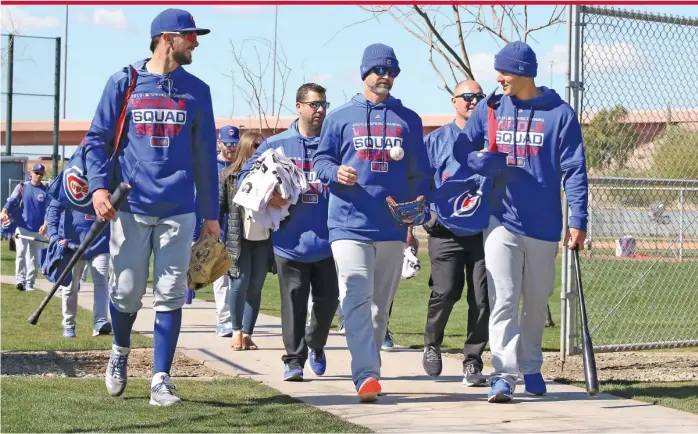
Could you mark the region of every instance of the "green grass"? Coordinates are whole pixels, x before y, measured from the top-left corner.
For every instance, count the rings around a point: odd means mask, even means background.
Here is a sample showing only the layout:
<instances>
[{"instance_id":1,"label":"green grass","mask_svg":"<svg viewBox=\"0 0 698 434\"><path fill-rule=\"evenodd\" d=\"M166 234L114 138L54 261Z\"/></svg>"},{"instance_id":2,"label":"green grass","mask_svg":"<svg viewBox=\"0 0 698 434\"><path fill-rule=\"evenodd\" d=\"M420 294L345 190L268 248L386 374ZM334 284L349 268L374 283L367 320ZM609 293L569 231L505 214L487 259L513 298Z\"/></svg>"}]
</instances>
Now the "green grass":
<instances>
[{"instance_id":1,"label":"green grass","mask_svg":"<svg viewBox=\"0 0 698 434\"><path fill-rule=\"evenodd\" d=\"M49 349L63 351L102 349L111 349L112 336L92 337L92 311L79 307L77 318L76 339L67 339L62 337L62 324L61 301L60 296L55 296L44 310L37 325L32 325L27 322L27 317L34 311L46 294L42 291L24 292L17 291L13 285L2 284L0 288L2 299L2 319L1 342L3 351L39 351ZM152 347L152 339L134 332L131 345L135 348Z\"/></svg>"},{"instance_id":2,"label":"green grass","mask_svg":"<svg viewBox=\"0 0 698 434\"><path fill-rule=\"evenodd\" d=\"M114 399L106 393L102 379L38 379L5 377L2 381L2 432L305 432L309 430L324 432L371 432L365 428L351 424L335 416L298 401L249 379L231 379L210 381L176 380L177 391L184 405L165 408L154 408L149 405L149 380L130 380L124 396Z\"/></svg>"}]
</instances>

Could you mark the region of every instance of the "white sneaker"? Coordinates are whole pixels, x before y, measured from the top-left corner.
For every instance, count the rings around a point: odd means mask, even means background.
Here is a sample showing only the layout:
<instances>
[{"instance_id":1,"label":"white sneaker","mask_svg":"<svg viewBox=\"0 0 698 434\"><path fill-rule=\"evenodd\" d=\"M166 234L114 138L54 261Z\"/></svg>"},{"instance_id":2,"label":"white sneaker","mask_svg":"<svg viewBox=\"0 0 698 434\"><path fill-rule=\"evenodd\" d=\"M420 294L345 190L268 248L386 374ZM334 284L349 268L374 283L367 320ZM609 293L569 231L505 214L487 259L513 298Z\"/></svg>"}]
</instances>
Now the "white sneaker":
<instances>
[{"instance_id":1,"label":"white sneaker","mask_svg":"<svg viewBox=\"0 0 698 434\"><path fill-rule=\"evenodd\" d=\"M469 387L483 387L487 385L487 380L479 368L472 364L470 364L465 367L464 372L464 377L462 383Z\"/></svg>"},{"instance_id":2,"label":"white sneaker","mask_svg":"<svg viewBox=\"0 0 698 434\"><path fill-rule=\"evenodd\" d=\"M107 390L111 396L119 397L124 391L127 384L127 365L130 348L113 345L105 376L105 383Z\"/></svg>"},{"instance_id":3,"label":"white sneaker","mask_svg":"<svg viewBox=\"0 0 698 434\"><path fill-rule=\"evenodd\" d=\"M30 292L28 291L33 291L35 290L34 287L28 286L27 286L25 290L25 291Z\"/></svg>"},{"instance_id":4,"label":"white sneaker","mask_svg":"<svg viewBox=\"0 0 698 434\"><path fill-rule=\"evenodd\" d=\"M172 393L177 388L169 382L170 376L165 373L156 373L153 377L151 385L151 392L150 405L157 406L169 406L182 402L179 398Z\"/></svg>"}]
</instances>

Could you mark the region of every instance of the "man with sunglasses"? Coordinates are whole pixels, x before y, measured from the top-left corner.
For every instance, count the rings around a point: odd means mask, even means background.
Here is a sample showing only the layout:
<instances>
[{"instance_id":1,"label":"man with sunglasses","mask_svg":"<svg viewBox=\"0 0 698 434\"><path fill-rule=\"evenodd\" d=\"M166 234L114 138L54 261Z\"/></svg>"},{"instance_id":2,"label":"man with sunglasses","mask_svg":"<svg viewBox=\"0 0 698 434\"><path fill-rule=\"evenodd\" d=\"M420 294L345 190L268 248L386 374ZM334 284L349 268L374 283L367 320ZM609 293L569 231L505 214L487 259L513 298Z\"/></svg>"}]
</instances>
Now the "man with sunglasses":
<instances>
[{"instance_id":1,"label":"man with sunglasses","mask_svg":"<svg viewBox=\"0 0 698 434\"><path fill-rule=\"evenodd\" d=\"M153 257L154 363L149 404L156 406L167 406L181 402L173 393L174 387L170 382L170 371L180 331L193 234L196 222L195 205L203 221L200 235L219 238L216 156L216 132L209 86L181 67L192 62L192 53L198 46L198 36L209 34L209 30L197 27L191 14L181 9L167 9L156 16L151 25L151 58L136 62L113 75L108 81L86 137L87 179L98 218L111 220L110 252L113 268L110 309L114 336L111 354L105 376L106 389L113 396L119 396L125 391L131 330L146 291L151 254ZM114 181L128 182L133 188L118 211L110 205L110 189L114 188ZM116 135L120 116L126 106L122 136L114 159L112 142ZM133 89L127 102L127 91Z\"/></svg>"},{"instance_id":2,"label":"man with sunglasses","mask_svg":"<svg viewBox=\"0 0 698 434\"><path fill-rule=\"evenodd\" d=\"M400 71L399 63L392 48L383 44L372 44L364 50L360 71L364 91L330 114L323 125L318 149L313 160L317 177L330 188L328 225L329 237L339 276L340 301L344 315L346 338L352 358L352 377L360 402L375 401L382 389L379 382L381 369L380 350L386 333L389 311L400 281L404 246L407 234L407 225L397 221L385 200L391 196L398 203L414 201L421 196L428 197L431 173L423 141L422 123L419 116L389 94ZM425 214L418 201L413 221L424 220Z\"/></svg>"},{"instance_id":3,"label":"man with sunglasses","mask_svg":"<svg viewBox=\"0 0 698 434\"><path fill-rule=\"evenodd\" d=\"M271 234L281 296L282 335L286 353L282 358L284 365L284 381L303 381L306 360L315 375L324 375L327 361L324 349L338 302L339 294L337 274L329 240L327 215L329 193L327 185L320 182L313 167L313 156L318 148L320 131L330 104L326 100L326 88L314 83L305 83L296 92L296 109L299 117L286 131L268 138L244 166L240 175L242 180L251 169L254 161L268 149L283 148L283 153L305 172L310 189L300 197L297 203L289 208L290 215L283 220L279 229ZM274 193L270 206L282 207L286 201L278 193ZM311 292L313 301L310 323L306 329L306 322L308 303Z\"/></svg>"},{"instance_id":4,"label":"man with sunglasses","mask_svg":"<svg viewBox=\"0 0 698 434\"><path fill-rule=\"evenodd\" d=\"M547 301L554 291L555 263L563 226L560 187L562 183L570 207L569 228L564 244L570 249L582 248L586 234L588 191L585 157L580 125L575 112L554 90L535 85L538 64L535 52L525 43L518 41L507 45L495 56L494 67L504 95L494 95L477 106L463 133L455 140L454 153L458 161L465 161L467 149L494 149L507 154L507 166L495 178L494 200L488 228L484 231L484 246L490 304L489 338L494 371L491 377L488 401L498 403L511 401L517 379L523 375L525 394L541 396L548 392L540 370L543 362L542 338L547 315Z\"/></svg>"},{"instance_id":5,"label":"man with sunglasses","mask_svg":"<svg viewBox=\"0 0 698 434\"><path fill-rule=\"evenodd\" d=\"M33 237L45 234L47 229L45 221L45 213L47 204L46 195L47 188L42 182L46 167L38 163L33 165L31 173L31 179L18 185L7 200L5 207L0 212L0 219L4 223L9 223L11 218L17 221L16 234ZM16 289L20 291L33 291L39 267L40 252L43 246L41 242L18 238L14 241L16 245Z\"/></svg>"},{"instance_id":6,"label":"man with sunglasses","mask_svg":"<svg viewBox=\"0 0 698 434\"><path fill-rule=\"evenodd\" d=\"M431 265L429 284L431 293L428 304L424 338L423 368L429 376L439 376L442 370L441 349L446 325L455 304L460 300L465 285L467 285L468 316L467 333L463 349L463 383L467 386L486 386L486 380L482 373L483 366L482 355L488 339L489 308L482 233L475 234L456 228L449 230L439 219L432 225L423 225L428 234L428 248ZM434 188L440 187L443 181L455 172L452 156L455 139L462 131L476 106L486 97L478 83L472 80L465 80L457 85L451 103L455 110L455 120L425 136L424 141L434 175Z\"/></svg>"}]
</instances>

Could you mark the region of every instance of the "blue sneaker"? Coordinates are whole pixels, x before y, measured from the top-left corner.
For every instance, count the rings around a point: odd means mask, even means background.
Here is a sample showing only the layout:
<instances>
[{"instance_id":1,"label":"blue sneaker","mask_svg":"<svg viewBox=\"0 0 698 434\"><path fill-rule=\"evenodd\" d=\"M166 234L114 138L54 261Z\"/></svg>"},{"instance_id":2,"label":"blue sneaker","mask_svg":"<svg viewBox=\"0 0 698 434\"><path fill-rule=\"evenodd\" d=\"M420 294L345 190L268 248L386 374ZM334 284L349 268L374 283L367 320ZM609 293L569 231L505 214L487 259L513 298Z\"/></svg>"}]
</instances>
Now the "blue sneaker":
<instances>
[{"instance_id":1,"label":"blue sneaker","mask_svg":"<svg viewBox=\"0 0 698 434\"><path fill-rule=\"evenodd\" d=\"M524 390L525 394L533 396L544 396L547 392L547 388L544 380L541 373L537 373L533 374L528 374L524 375L525 389Z\"/></svg>"},{"instance_id":2,"label":"blue sneaker","mask_svg":"<svg viewBox=\"0 0 698 434\"><path fill-rule=\"evenodd\" d=\"M381 347L383 351L387 351L388 352L393 351L394 347L392 336L392 335L388 329L386 333L383 343Z\"/></svg>"},{"instance_id":3,"label":"blue sneaker","mask_svg":"<svg viewBox=\"0 0 698 434\"><path fill-rule=\"evenodd\" d=\"M216 335L219 337L232 337L233 334L232 323L228 323L224 324L218 324L216 327Z\"/></svg>"},{"instance_id":4,"label":"blue sneaker","mask_svg":"<svg viewBox=\"0 0 698 434\"><path fill-rule=\"evenodd\" d=\"M92 336L95 337L101 335L107 335L111 334L112 330L112 327L110 323L106 321L101 321L94 325Z\"/></svg>"},{"instance_id":5,"label":"blue sneaker","mask_svg":"<svg viewBox=\"0 0 698 434\"><path fill-rule=\"evenodd\" d=\"M316 376L321 376L325 373L327 365L326 354L325 356L324 350L310 350L309 357L309 363L312 371Z\"/></svg>"},{"instance_id":6,"label":"blue sneaker","mask_svg":"<svg viewBox=\"0 0 698 434\"><path fill-rule=\"evenodd\" d=\"M488 394L488 402L493 403L504 403L512 401L512 392L511 388L507 382L504 379L498 378L493 380L492 381L490 390Z\"/></svg>"},{"instance_id":7,"label":"blue sneaker","mask_svg":"<svg viewBox=\"0 0 698 434\"><path fill-rule=\"evenodd\" d=\"M284 381L288 381L299 382L303 381L303 368L296 364L285 364L284 377Z\"/></svg>"},{"instance_id":8,"label":"blue sneaker","mask_svg":"<svg viewBox=\"0 0 698 434\"><path fill-rule=\"evenodd\" d=\"M76 338L75 328L73 327L64 327L63 330L62 336L66 338Z\"/></svg>"}]
</instances>

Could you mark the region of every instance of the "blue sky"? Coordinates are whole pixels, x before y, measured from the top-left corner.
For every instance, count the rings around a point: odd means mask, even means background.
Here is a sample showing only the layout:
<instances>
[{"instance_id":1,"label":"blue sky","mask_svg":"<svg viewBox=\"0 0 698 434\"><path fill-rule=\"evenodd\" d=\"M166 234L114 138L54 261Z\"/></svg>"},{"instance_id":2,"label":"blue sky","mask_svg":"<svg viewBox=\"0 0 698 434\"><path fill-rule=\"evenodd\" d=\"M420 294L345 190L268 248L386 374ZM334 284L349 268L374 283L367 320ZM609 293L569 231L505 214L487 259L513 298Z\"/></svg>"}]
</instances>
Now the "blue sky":
<instances>
[{"instance_id":1,"label":"blue sky","mask_svg":"<svg viewBox=\"0 0 698 434\"><path fill-rule=\"evenodd\" d=\"M402 70L392 93L420 114L446 114L451 112L449 96L439 88L441 81L428 63L428 49L388 16L355 25L338 32L342 27L370 18L372 14L354 6L284 6L278 8L278 40L285 53L291 71L283 104L292 109L296 88L305 81L316 81L328 88L328 99L335 109L362 89L358 70L363 49L373 42L387 43L395 48ZM148 56L150 20L164 7L140 6L70 6L69 30L67 96L67 119L91 119L108 76L126 64ZM186 68L207 82L212 88L215 117L247 116L251 110L228 76L240 77L231 53L233 44L239 47L245 39L262 38L272 39L274 32L274 6L192 6L185 8L193 14L199 27L211 28L212 34L200 38L200 45L194 53L194 63ZM14 92L53 93L53 81L55 49L52 41L19 39L16 46L14 80ZM2 7L3 34L14 27L22 34L40 36L64 36L65 6ZM535 40L529 42L538 53L539 65L538 85L551 85L550 61L553 61L552 87L563 94L566 48L566 26L562 26L536 33ZM468 40L471 61L486 93L496 88L491 60L503 43L482 34L473 34ZM15 120L51 119L54 113L51 98L15 96L13 115ZM632 8L638 10L698 17L698 7L645 6ZM547 18L552 8L532 7L531 22ZM271 87L270 72L264 86ZM281 115L293 115L291 111L283 110ZM1 90L7 91L4 77ZM6 108L3 94L2 111ZM61 99L61 118L63 103L63 93ZM3 38L3 50L7 41Z\"/></svg>"}]
</instances>

